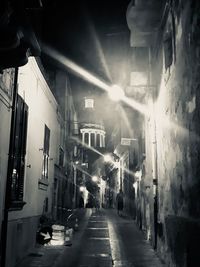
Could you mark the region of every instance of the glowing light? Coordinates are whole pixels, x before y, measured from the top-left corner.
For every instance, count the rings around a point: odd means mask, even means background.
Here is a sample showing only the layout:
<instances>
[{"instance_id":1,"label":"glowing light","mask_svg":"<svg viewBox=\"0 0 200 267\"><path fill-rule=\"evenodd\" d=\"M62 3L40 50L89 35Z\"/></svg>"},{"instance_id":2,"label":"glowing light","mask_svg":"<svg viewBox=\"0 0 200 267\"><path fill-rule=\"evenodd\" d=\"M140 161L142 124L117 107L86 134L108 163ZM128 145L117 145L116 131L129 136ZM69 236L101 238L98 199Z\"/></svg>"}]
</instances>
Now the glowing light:
<instances>
[{"instance_id":1,"label":"glowing light","mask_svg":"<svg viewBox=\"0 0 200 267\"><path fill-rule=\"evenodd\" d=\"M135 190L135 194L137 198L137 192L138 186L138 182L137 181L133 183L133 187Z\"/></svg>"},{"instance_id":2,"label":"glowing light","mask_svg":"<svg viewBox=\"0 0 200 267\"><path fill-rule=\"evenodd\" d=\"M79 139L75 137L71 136L70 139L71 139L82 145L82 146L87 148L92 151L100 155L100 156L104 156L103 155L101 152L94 148L89 146L89 145L83 142Z\"/></svg>"},{"instance_id":3,"label":"glowing light","mask_svg":"<svg viewBox=\"0 0 200 267\"><path fill-rule=\"evenodd\" d=\"M103 81L93 75L89 72L72 61L65 57L57 51L43 44L43 52L50 56L54 59L60 63L65 66L73 72L79 76L95 85L102 89L107 90L105 91L109 90L109 87L111 86L108 85Z\"/></svg>"},{"instance_id":4,"label":"glowing light","mask_svg":"<svg viewBox=\"0 0 200 267\"><path fill-rule=\"evenodd\" d=\"M142 175L142 171L140 170L141 171L136 171L134 175L137 179L141 180Z\"/></svg>"},{"instance_id":5,"label":"glowing light","mask_svg":"<svg viewBox=\"0 0 200 267\"><path fill-rule=\"evenodd\" d=\"M120 166L120 162L118 161L119 162L114 162L114 166L117 168L121 167Z\"/></svg>"},{"instance_id":6,"label":"glowing light","mask_svg":"<svg viewBox=\"0 0 200 267\"><path fill-rule=\"evenodd\" d=\"M89 23L88 24L90 32L90 34L94 41L95 47L96 45L96 50L98 54L98 58L99 58L102 64L102 65L104 68L108 78L109 78L110 82L112 80L110 72L108 66L106 62L105 56L103 52L103 50L101 46L101 44L97 35L96 32L94 25L91 19L90 20L88 16Z\"/></svg>"},{"instance_id":7,"label":"glowing light","mask_svg":"<svg viewBox=\"0 0 200 267\"><path fill-rule=\"evenodd\" d=\"M84 186L80 186L79 190L80 192L84 192L85 191L85 187Z\"/></svg>"},{"instance_id":8,"label":"glowing light","mask_svg":"<svg viewBox=\"0 0 200 267\"><path fill-rule=\"evenodd\" d=\"M43 52L70 70L78 76L83 78L83 79L88 81L103 90L114 96L114 98L118 97L117 98L122 101L128 105L132 108L140 112L145 115L148 115L148 111L147 107L139 103L132 98L130 99L124 96L124 92L123 91L119 86L115 85L109 85L86 70L65 57L57 51L43 44Z\"/></svg>"},{"instance_id":9,"label":"glowing light","mask_svg":"<svg viewBox=\"0 0 200 267\"><path fill-rule=\"evenodd\" d=\"M98 177L96 176L92 176L92 180L93 182L97 182L98 181Z\"/></svg>"},{"instance_id":10,"label":"glowing light","mask_svg":"<svg viewBox=\"0 0 200 267\"><path fill-rule=\"evenodd\" d=\"M107 162L112 162L112 159L110 155L108 154L106 155L104 155L104 161Z\"/></svg>"},{"instance_id":11,"label":"glowing light","mask_svg":"<svg viewBox=\"0 0 200 267\"><path fill-rule=\"evenodd\" d=\"M117 85L113 85L109 88L108 93L110 98L114 101L118 101L123 100L124 96L125 96L124 93L123 89Z\"/></svg>"}]
</instances>

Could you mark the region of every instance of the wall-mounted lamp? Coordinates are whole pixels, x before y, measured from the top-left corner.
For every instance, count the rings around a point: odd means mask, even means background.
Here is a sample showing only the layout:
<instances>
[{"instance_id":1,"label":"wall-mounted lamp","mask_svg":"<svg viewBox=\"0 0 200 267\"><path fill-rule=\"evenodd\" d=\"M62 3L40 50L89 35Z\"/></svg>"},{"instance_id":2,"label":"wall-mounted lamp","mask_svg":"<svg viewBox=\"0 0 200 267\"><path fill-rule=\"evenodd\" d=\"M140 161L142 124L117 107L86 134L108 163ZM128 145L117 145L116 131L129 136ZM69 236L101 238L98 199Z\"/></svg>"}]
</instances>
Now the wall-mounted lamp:
<instances>
[{"instance_id":1,"label":"wall-mounted lamp","mask_svg":"<svg viewBox=\"0 0 200 267\"><path fill-rule=\"evenodd\" d=\"M139 180L140 181L142 177L142 171L140 170L136 171L134 174L135 178Z\"/></svg>"},{"instance_id":2,"label":"wall-mounted lamp","mask_svg":"<svg viewBox=\"0 0 200 267\"><path fill-rule=\"evenodd\" d=\"M29 164L25 166L28 168L31 168L31 164Z\"/></svg>"},{"instance_id":3,"label":"wall-mounted lamp","mask_svg":"<svg viewBox=\"0 0 200 267\"><path fill-rule=\"evenodd\" d=\"M80 186L79 190L80 192L84 192L86 188L84 187L86 186Z\"/></svg>"},{"instance_id":4,"label":"wall-mounted lamp","mask_svg":"<svg viewBox=\"0 0 200 267\"><path fill-rule=\"evenodd\" d=\"M43 148L39 148L39 151L43 151Z\"/></svg>"},{"instance_id":5,"label":"wall-mounted lamp","mask_svg":"<svg viewBox=\"0 0 200 267\"><path fill-rule=\"evenodd\" d=\"M93 182L97 182L98 181L98 177L96 176L92 176L92 180Z\"/></svg>"},{"instance_id":6,"label":"wall-mounted lamp","mask_svg":"<svg viewBox=\"0 0 200 267\"><path fill-rule=\"evenodd\" d=\"M112 161L112 157L108 154L104 155L104 160L105 162L109 162Z\"/></svg>"},{"instance_id":7,"label":"wall-mounted lamp","mask_svg":"<svg viewBox=\"0 0 200 267\"><path fill-rule=\"evenodd\" d=\"M108 93L110 98L114 101L119 101L123 99L125 95L124 92L124 91L120 86L116 85L112 85L109 89Z\"/></svg>"}]
</instances>

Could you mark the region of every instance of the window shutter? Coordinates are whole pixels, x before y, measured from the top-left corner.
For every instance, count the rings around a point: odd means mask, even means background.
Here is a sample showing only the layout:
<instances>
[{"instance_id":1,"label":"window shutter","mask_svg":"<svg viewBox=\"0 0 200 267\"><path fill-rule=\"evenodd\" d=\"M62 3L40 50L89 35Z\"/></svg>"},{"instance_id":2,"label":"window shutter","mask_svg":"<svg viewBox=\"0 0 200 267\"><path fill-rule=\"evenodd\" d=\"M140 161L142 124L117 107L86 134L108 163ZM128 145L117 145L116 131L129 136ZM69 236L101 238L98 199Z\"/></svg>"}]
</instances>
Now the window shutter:
<instances>
[{"instance_id":1,"label":"window shutter","mask_svg":"<svg viewBox=\"0 0 200 267\"><path fill-rule=\"evenodd\" d=\"M24 178L25 166L26 144L27 134L28 112L28 107L20 95L17 96L17 101L15 117L14 141L13 146L13 157L10 159L12 168L11 187L11 208L16 209L21 209L25 203L23 201Z\"/></svg>"},{"instance_id":2,"label":"window shutter","mask_svg":"<svg viewBox=\"0 0 200 267\"><path fill-rule=\"evenodd\" d=\"M19 183L19 193L18 191L19 196L19 200L23 201L23 194L24 182L25 164L26 146L27 136L27 132L28 114L28 107L24 102L22 105L21 123L21 143L20 156L19 161L20 159L20 163L19 178L20 176Z\"/></svg>"},{"instance_id":3,"label":"window shutter","mask_svg":"<svg viewBox=\"0 0 200 267\"><path fill-rule=\"evenodd\" d=\"M50 136L50 130L45 124L44 142L44 154L48 155L49 157L49 150Z\"/></svg>"}]
</instances>

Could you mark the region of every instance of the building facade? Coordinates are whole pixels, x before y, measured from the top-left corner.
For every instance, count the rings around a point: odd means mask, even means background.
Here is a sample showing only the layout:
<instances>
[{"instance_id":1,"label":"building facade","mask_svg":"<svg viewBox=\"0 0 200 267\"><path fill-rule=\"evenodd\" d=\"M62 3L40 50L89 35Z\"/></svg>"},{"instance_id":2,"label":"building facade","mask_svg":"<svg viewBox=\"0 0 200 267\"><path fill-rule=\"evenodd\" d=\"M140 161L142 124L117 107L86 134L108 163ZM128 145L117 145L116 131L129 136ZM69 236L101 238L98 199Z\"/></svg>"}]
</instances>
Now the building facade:
<instances>
[{"instance_id":1,"label":"building facade","mask_svg":"<svg viewBox=\"0 0 200 267\"><path fill-rule=\"evenodd\" d=\"M137 92L142 96L148 109L148 114L144 115L143 123L145 132L145 158L141 163L139 173L137 173L137 212L137 220L155 249L168 266L199 266L198 248L200 228L199 219L199 161L199 96L199 49L199 40L200 36L198 25L200 5L198 1L143 1L131 1L127 11L127 22L131 33L130 44L132 48L132 55L134 63L132 71L129 92L132 97L136 97ZM143 64L136 59L142 54Z\"/></svg>"},{"instance_id":2,"label":"building facade","mask_svg":"<svg viewBox=\"0 0 200 267\"><path fill-rule=\"evenodd\" d=\"M106 134L103 122L101 116L97 113L96 108L95 97L91 96L84 97L84 103L82 111L83 112L81 121L80 126L80 137L82 145L82 163L87 165L86 172L81 175L83 175L86 187L89 193L88 195L87 206L91 207L95 205L95 201L98 199L100 203L100 197L102 200L102 192L100 192L101 186L101 180L100 176L102 175L102 170L101 170L103 154L105 149L105 141L106 143L105 136ZM98 177L98 181L94 182L92 179L93 175Z\"/></svg>"},{"instance_id":3,"label":"building facade","mask_svg":"<svg viewBox=\"0 0 200 267\"><path fill-rule=\"evenodd\" d=\"M35 246L36 240L36 236L41 216L44 216L52 220L61 221L66 209L70 208L69 200L72 196L68 196L70 193L70 173L67 162L72 149L71 147L67 147L68 142L66 141L72 131L72 121L76 120L76 113L73 104L71 92L65 76L65 84L55 84L55 88L63 90L65 98L63 103L56 99L54 89L50 88L41 70L40 64L33 58L29 58L28 63L24 66L14 70L11 69L5 70L1 76L1 126L1 140L2 144L1 149L1 220L3 226L1 234L1 248L6 250L0 252L6 254L6 266L12 267L25 256ZM16 92L14 100L10 99L14 94ZM58 80L61 81L60 75Z\"/></svg>"}]
</instances>

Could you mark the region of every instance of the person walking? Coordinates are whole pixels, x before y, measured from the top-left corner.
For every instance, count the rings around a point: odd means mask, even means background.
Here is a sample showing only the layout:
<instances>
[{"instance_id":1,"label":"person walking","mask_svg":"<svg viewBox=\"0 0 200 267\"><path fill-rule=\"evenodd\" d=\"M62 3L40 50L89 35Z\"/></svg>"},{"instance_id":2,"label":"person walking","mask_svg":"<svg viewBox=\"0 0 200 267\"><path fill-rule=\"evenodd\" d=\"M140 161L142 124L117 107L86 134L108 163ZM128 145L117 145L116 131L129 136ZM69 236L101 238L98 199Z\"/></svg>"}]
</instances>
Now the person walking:
<instances>
[{"instance_id":1,"label":"person walking","mask_svg":"<svg viewBox=\"0 0 200 267\"><path fill-rule=\"evenodd\" d=\"M96 205L96 212L99 211L100 207L100 203L98 198L96 198L95 207Z\"/></svg>"},{"instance_id":2,"label":"person walking","mask_svg":"<svg viewBox=\"0 0 200 267\"><path fill-rule=\"evenodd\" d=\"M123 198L123 194L122 189L120 189L118 194L117 195L116 199L117 203L117 211L119 216L123 215L122 214L124 201Z\"/></svg>"},{"instance_id":3,"label":"person walking","mask_svg":"<svg viewBox=\"0 0 200 267\"><path fill-rule=\"evenodd\" d=\"M82 195L81 194L79 201L79 208L84 208L84 200Z\"/></svg>"}]
</instances>

